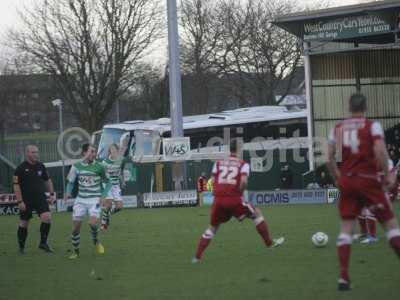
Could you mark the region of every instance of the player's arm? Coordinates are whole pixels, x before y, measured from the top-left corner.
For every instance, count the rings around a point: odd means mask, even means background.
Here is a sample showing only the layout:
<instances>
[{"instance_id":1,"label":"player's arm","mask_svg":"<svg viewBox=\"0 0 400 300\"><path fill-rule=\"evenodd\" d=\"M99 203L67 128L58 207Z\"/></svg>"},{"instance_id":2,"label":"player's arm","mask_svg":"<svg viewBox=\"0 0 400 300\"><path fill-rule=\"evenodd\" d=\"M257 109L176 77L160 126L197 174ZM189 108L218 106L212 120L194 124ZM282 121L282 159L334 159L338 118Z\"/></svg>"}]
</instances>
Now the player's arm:
<instances>
[{"instance_id":1,"label":"player's arm","mask_svg":"<svg viewBox=\"0 0 400 300\"><path fill-rule=\"evenodd\" d=\"M328 149L327 153L328 157L327 162L327 166L330 173L336 181L340 178L340 172L337 166L336 159L336 149L335 145L328 144Z\"/></svg>"},{"instance_id":2,"label":"player's arm","mask_svg":"<svg viewBox=\"0 0 400 300\"><path fill-rule=\"evenodd\" d=\"M122 160L120 170L120 174L119 178L120 184L123 188L124 187L126 186L126 183L124 177L124 170L125 166L129 161L130 160L126 157L123 157Z\"/></svg>"},{"instance_id":3,"label":"player's arm","mask_svg":"<svg viewBox=\"0 0 400 300\"><path fill-rule=\"evenodd\" d=\"M50 177L48 174L46 167L43 165L42 179L44 180L47 191L50 195L50 199L49 199L51 203L54 203L56 199L54 190L54 186Z\"/></svg>"},{"instance_id":4,"label":"player's arm","mask_svg":"<svg viewBox=\"0 0 400 300\"><path fill-rule=\"evenodd\" d=\"M390 158L388 161L388 171L389 169L388 177L388 181L393 182L393 186L392 186L391 190L397 188L395 187L397 183L397 170L393 164L393 162Z\"/></svg>"},{"instance_id":5,"label":"player's arm","mask_svg":"<svg viewBox=\"0 0 400 300\"><path fill-rule=\"evenodd\" d=\"M20 211L25 211L26 207L26 206L23 200L21 190L19 184L15 184L14 182L14 187L13 185L15 195L16 195L18 206Z\"/></svg>"},{"instance_id":6,"label":"player's arm","mask_svg":"<svg viewBox=\"0 0 400 300\"><path fill-rule=\"evenodd\" d=\"M49 203L54 203L56 201L56 197L54 189L54 186L50 177L45 183L46 188L50 195L49 201L51 202Z\"/></svg>"},{"instance_id":7,"label":"player's arm","mask_svg":"<svg viewBox=\"0 0 400 300\"><path fill-rule=\"evenodd\" d=\"M102 167L101 172L102 183L101 186L102 189L101 194L101 200L104 200L107 196L112 186L112 184L109 176L104 167Z\"/></svg>"},{"instance_id":8,"label":"player's arm","mask_svg":"<svg viewBox=\"0 0 400 300\"><path fill-rule=\"evenodd\" d=\"M389 156L386 147L386 145L383 139L376 139L374 143L374 153L377 160L378 164L380 167L384 174L384 180L386 185L388 189L391 189L394 185L396 180L396 176L391 176L391 172L389 172L389 166L388 162L389 160Z\"/></svg>"},{"instance_id":9,"label":"player's arm","mask_svg":"<svg viewBox=\"0 0 400 300\"><path fill-rule=\"evenodd\" d=\"M129 141L130 138L128 134L121 142L121 143L119 151L119 155L123 157L127 149L128 149Z\"/></svg>"},{"instance_id":10,"label":"player's arm","mask_svg":"<svg viewBox=\"0 0 400 300\"><path fill-rule=\"evenodd\" d=\"M243 174L241 176L240 189L241 193L242 192L247 188L248 184L248 176Z\"/></svg>"},{"instance_id":11,"label":"player's arm","mask_svg":"<svg viewBox=\"0 0 400 300\"><path fill-rule=\"evenodd\" d=\"M389 157L384 140L382 139L376 139L374 143L374 153L379 165L381 168L385 176L388 176L389 172L389 164L388 166Z\"/></svg>"},{"instance_id":12,"label":"player's arm","mask_svg":"<svg viewBox=\"0 0 400 300\"><path fill-rule=\"evenodd\" d=\"M54 190L54 186L50 177L47 181L45 181L46 188L47 190L51 195L55 193Z\"/></svg>"},{"instance_id":13,"label":"player's arm","mask_svg":"<svg viewBox=\"0 0 400 300\"><path fill-rule=\"evenodd\" d=\"M78 175L78 169L73 165L71 168L67 177L66 189L66 193L64 196L64 198L65 200L71 197L72 192L74 187L74 184Z\"/></svg>"},{"instance_id":14,"label":"player's arm","mask_svg":"<svg viewBox=\"0 0 400 300\"><path fill-rule=\"evenodd\" d=\"M241 168L240 173L241 179L240 183L240 187L239 187L241 192L242 192L247 188L248 184L248 178L250 173L250 169L249 164L245 163Z\"/></svg>"},{"instance_id":15,"label":"player's arm","mask_svg":"<svg viewBox=\"0 0 400 300\"><path fill-rule=\"evenodd\" d=\"M213 166L210 178L211 180L211 192L215 191L214 190L214 186L216 181L217 181L218 171L218 165L219 165L218 161L216 161ZM208 187L208 179L206 183L207 189Z\"/></svg>"},{"instance_id":16,"label":"player's arm","mask_svg":"<svg viewBox=\"0 0 400 300\"><path fill-rule=\"evenodd\" d=\"M327 166L329 171L331 175L335 180L335 181L339 180L341 174L337 165L336 158L336 141L335 126L331 131L328 138L327 160Z\"/></svg>"},{"instance_id":17,"label":"player's arm","mask_svg":"<svg viewBox=\"0 0 400 300\"><path fill-rule=\"evenodd\" d=\"M371 132L372 138L374 142L373 149L375 157L377 161L378 165L384 173L385 180L386 186L390 189L395 183L392 176L389 176L389 157L384 139L384 133L380 123L374 122L371 127Z\"/></svg>"},{"instance_id":18,"label":"player's arm","mask_svg":"<svg viewBox=\"0 0 400 300\"><path fill-rule=\"evenodd\" d=\"M16 196L18 205L20 210L23 211L26 209L25 204L22 197L22 194L20 186L20 170L21 169L17 168L13 177L13 189Z\"/></svg>"},{"instance_id":19,"label":"player's arm","mask_svg":"<svg viewBox=\"0 0 400 300\"><path fill-rule=\"evenodd\" d=\"M16 196L18 203L23 202L23 200L21 190L19 183L20 182L19 179L18 168L13 177L13 186L14 192Z\"/></svg>"}]
</instances>

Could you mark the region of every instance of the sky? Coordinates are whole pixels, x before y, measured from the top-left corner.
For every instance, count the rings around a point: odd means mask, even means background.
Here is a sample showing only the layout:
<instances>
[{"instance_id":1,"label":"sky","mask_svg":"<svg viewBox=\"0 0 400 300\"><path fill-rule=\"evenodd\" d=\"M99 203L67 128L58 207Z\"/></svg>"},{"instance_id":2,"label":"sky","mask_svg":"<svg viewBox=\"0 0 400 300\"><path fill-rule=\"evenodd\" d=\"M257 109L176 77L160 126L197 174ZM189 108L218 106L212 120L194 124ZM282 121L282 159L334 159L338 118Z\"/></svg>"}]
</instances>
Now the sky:
<instances>
[{"instance_id":1,"label":"sky","mask_svg":"<svg viewBox=\"0 0 400 300\"><path fill-rule=\"evenodd\" d=\"M22 10L24 7L24 5L30 5L36 1L34 0L0 0L0 33L3 34L6 30L8 26L15 26L16 20L18 19L17 10L18 9ZM368 0L331 0L332 6L339 6L359 3L360 2L368 2ZM306 2L312 3L314 0L306 0Z\"/></svg>"},{"instance_id":2,"label":"sky","mask_svg":"<svg viewBox=\"0 0 400 300\"><path fill-rule=\"evenodd\" d=\"M0 58L4 55L5 51L4 45L1 44L1 40L4 40L5 33L11 28L18 28L18 15L17 10L23 11L25 6L29 6L37 0L0 0ZM361 2L369 2L374 0L330 0L331 6L340 6L360 3ZM162 60L162 56L165 56L165 50L163 54L161 51L155 59L157 60ZM305 0L311 5L315 0ZM165 0L158 0L161 1L167 1ZM181 0L177 0L178 3ZM298 1L304 1L300 0Z\"/></svg>"}]
</instances>

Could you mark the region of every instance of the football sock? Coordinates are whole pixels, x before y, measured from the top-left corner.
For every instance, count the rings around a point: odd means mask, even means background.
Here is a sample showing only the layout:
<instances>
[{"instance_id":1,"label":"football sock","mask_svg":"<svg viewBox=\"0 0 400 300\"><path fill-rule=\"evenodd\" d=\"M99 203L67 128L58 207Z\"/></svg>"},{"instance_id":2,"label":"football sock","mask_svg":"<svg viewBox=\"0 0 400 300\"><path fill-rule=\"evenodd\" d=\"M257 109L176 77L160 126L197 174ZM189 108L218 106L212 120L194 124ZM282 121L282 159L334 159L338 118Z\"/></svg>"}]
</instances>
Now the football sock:
<instances>
[{"instance_id":1,"label":"football sock","mask_svg":"<svg viewBox=\"0 0 400 300\"><path fill-rule=\"evenodd\" d=\"M71 239L72 244L73 248L76 253L79 253L80 239L80 234L81 233L73 231L75 232L72 232Z\"/></svg>"},{"instance_id":2,"label":"football sock","mask_svg":"<svg viewBox=\"0 0 400 300\"><path fill-rule=\"evenodd\" d=\"M119 212L123 209L115 207L112 211L112 214L114 214Z\"/></svg>"},{"instance_id":3,"label":"football sock","mask_svg":"<svg viewBox=\"0 0 400 300\"><path fill-rule=\"evenodd\" d=\"M259 217L253 220L256 226L257 231L265 243L268 247L272 245L272 243L273 243L269 233L268 227L263 217Z\"/></svg>"},{"instance_id":4,"label":"football sock","mask_svg":"<svg viewBox=\"0 0 400 300\"><path fill-rule=\"evenodd\" d=\"M350 235L341 233L338 237L337 242L337 251L339 260L340 272L340 278L345 279L343 280L349 281L349 276L348 271L350 259L351 249L351 244L352 240Z\"/></svg>"},{"instance_id":5,"label":"football sock","mask_svg":"<svg viewBox=\"0 0 400 300\"><path fill-rule=\"evenodd\" d=\"M97 239L98 231L98 225L96 224L89 224L90 226L92 239L94 244L96 245L98 242L98 237Z\"/></svg>"},{"instance_id":6,"label":"football sock","mask_svg":"<svg viewBox=\"0 0 400 300\"><path fill-rule=\"evenodd\" d=\"M111 208L107 207L104 207L102 211L102 215L101 222L102 225L108 225L109 223L111 211Z\"/></svg>"},{"instance_id":7,"label":"football sock","mask_svg":"<svg viewBox=\"0 0 400 300\"><path fill-rule=\"evenodd\" d=\"M206 248L207 248L211 241L214 235L214 234L211 229L207 229L204 233L199 241L195 257L200 260Z\"/></svg>"},{"instance_id":8,"label":"football sock","mask_svg":"<svg viewBox=\"0 0 400 300\"><path fill-rule=\"evenodd\" d=\"M363 235L367 235L367 221L365 217L364 216L360 216L359 215L358 220L360 227L360 233Z\"/></svg>"},{"instance_id":9,"label":"football sock","mask_svg":"<svg viewBox=\"0 0 400 300\"><path fill-rule=\"evenodd\" d=\"M400 229L393 229L387 232L387 238L389 241L390 245L395 252L398 256L400 259Z\"/></svg>"},{"instance_id":10,"label":"football sock","mask_svg":"<svg viewBox=\"0 0 400 300\"><path fill-rule=\"evenodd\" d=\"M28 231L26 227L23 227L19 226L18 229L17 234L19 247L20 249L24 249L25 247L25 242L27 237Z\"/></svg>"},{"instance_id":11,"label":"football sock","mask_svg":"<svg viewBox=\"0 0 400 300\"><path fill-rule=\"evenodd\" d=\"M367 226L367 228L369 236L376 238L376 220L374 218L370 218L368 216L366 220Z\"/></svg>"},{"instance_id":12,"label":"football sock","mask_svg":"<svg viewBox=\"0 0 400 300\"><path fill-rule=\"evenodd\" d=\"M47 242L48 237L51 225L52 224L48 223L42 222L40 228L41 241L39 241L43 244L46 244Z\"/></svg>"}]
</instances>

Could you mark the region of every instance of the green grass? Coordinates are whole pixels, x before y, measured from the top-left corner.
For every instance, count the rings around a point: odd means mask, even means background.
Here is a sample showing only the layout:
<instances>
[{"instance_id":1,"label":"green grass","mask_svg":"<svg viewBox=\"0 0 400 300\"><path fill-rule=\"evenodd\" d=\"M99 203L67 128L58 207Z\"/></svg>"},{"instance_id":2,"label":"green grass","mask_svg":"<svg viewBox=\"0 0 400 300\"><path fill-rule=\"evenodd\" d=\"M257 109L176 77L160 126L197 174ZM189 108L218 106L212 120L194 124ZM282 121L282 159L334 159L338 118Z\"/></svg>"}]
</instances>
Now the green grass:
<instances>
[{"instance_id":1,"label":"green grass","mask_svg":"<svg viewBox=\"0 0 400 300\"><path fill-rule=\"evenodd\" d=\"M39 232L39 220L33 220L30 229L25 256L17 256L15 231L18 217L0 217L0 299L108 299L300 299L400 299L400 266L399 261L383 239L375 245L354 244L351 271L354 287L352 291L340 294L336 291L337 269L336 251L334 241L338 228L337 213L334 206L322 205L306 205L301 206L276 206L263 209L273 235L283 234L288 242L280 248L268 250L263 246L251 221L246 221L241 224L233 220L222 227L206 252L203 262L197 266L190 263L199 237L208 223L209 208L185 208L126 210L114 216L109 231L100 236L107 250L105 256L97 256L90 242L88 228L82 231L81 259L74 261L68 261L70 225L70 214L55 214L51 235L51 242L56 251L54 255L47 255L36 249ZM326 231L331 240L326 248L316 249L311 245L310 236L317 231Z\"/></svg>"}]
</instances>

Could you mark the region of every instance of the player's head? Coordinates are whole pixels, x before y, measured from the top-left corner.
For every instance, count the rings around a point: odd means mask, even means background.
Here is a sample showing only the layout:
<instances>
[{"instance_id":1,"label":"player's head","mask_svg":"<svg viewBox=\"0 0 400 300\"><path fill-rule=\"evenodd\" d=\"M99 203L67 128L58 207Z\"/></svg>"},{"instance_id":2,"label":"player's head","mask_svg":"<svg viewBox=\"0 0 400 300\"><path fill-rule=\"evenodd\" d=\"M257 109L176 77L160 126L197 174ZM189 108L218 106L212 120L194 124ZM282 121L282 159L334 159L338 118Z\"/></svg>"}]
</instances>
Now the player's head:
<instances>
[{"instance_id":1,"label":"player's head","mask_svg":"<svg viewBox=\"0 0 400 300\"><path fill-rule=\"evenodd\" d=\"M84 160L86 160L90 162L94 161L96 154L95 147L89 143L86 143L82 145L82 153Z\"/></svg>"},{"instance_id":2,"label":"player's head","mask_svg":"<svg viewBox=\"0 0 400 300\"><path fill-rule=\"evenodd\" d=\"M108 153L109 157L114 158L116 158L118 156L119 152L119 147L118 145L114 143L115 144L111 144L109 147Z\"/></svg>"},{"instance_id":3,"label":"player's head","mask_svg":"<svg viewBox=\"0 0 400 300\"><path fill-rule=\"evenodd\" d=\"M350 96L349 103L349 109L352 114L354 114L365 113L367 109L367 102L366 98L363 94L359 93L355 93Z\"/></svg>"},{"instance_id":4,"label":"player's head","mask_svg":"<svg viewBox=\"0 0 400 300\"><path fill-rule=\"evenodd\" d=\"M34 163L38 161L39 159L39 151L37 146L33 145L27 145L25 149L25 158L30 162Z\"/></svg>"},{"instance_id":5,"label":"player's head","mask_svg":"<svg viewBox=\"0 0 400 300\"><path fill-rule=\"evenodd\" d=\"M238 150L238 143L237 139L231 139L230 141L229 150L230 148L230 153L233 154L237 154Z\"/></svg>"}]
</instances>

